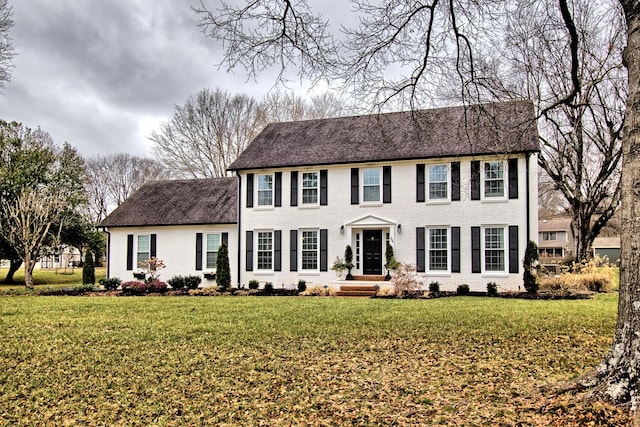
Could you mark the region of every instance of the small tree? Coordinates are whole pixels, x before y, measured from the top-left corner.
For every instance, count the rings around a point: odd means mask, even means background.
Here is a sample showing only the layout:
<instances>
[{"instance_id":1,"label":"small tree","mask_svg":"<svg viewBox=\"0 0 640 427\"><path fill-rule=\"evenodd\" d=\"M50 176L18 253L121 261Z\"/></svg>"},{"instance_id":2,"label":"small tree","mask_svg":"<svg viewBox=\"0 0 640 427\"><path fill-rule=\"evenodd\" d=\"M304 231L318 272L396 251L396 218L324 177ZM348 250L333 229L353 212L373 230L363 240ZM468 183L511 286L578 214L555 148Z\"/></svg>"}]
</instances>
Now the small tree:
<instances>
[{"instance_id":1,"label":"small tree","mask_svg":"<svg viewBox=\"0 0 640 427\"><path fill-rule=\"evenodd\" d=\"M421 283L417 273L417 268L415 264L400 263L397 267L397 272L391 280L395 293L398 297L417 292L421 290Z\"/></svg>"},{"instance_id":2,"label":"small tree","mask_svg":"<svg viewBox=\"0 0 640 427\"><path fill-rule=\"evenodd\" d=\"M385 278L385 280L390 280L391 278L389 270L394 270L398 267L398 263L395 258L393 246L387 242L385 252L385 267L387 271Z\"/></svg>"},{"instance_id":3,"label":"small tree","mask_svg":"<svg viewBox=\"0 0 640 427\"><path fill-rule=\"evenodd\" d=\"M537 244L533 241L529 240L525 253L523 262L524 272L523 278L524 282L524 287L527 292L531 294L536 294L538 290L538 285L536 272L539 256Z\"/></svg>"},{"instance_id":4,"label":"small tree","mask_svg":"<svg viewBox=\"0 0 640 427\"><path fill-rule=\"evenodd\" d=\"M93 256L92 252L89 250L87 250L85 255L82 274L83 278L83 284L95 285L95 270Z\"/></svg>"},{"instance_id":5,"label":"small tree","mask_svg":"<svg viewBox=\"0 0 640 427\"><path fill-rule=\"evenodd\" d=\"M231 283L230 269L229 262L228 251L226 243L222 242L218 250L218 255L216 263L216 282L218 289L222 290L226 290L230 287Z\"/></svg>"},{"instance_id":6,"label":"small tree","mask_svg":"<svg viewBox=\"0 0 640 427\"><path fill-rule=\"evenodd\" d=\"M350 245L346 245L344 256L345 264L346 269L347 267L348 273L346 277L347 280L354 280L353 276L351 274L351 270L353 267L353 253L352 249Z\"/></svg>"}]
</instances>

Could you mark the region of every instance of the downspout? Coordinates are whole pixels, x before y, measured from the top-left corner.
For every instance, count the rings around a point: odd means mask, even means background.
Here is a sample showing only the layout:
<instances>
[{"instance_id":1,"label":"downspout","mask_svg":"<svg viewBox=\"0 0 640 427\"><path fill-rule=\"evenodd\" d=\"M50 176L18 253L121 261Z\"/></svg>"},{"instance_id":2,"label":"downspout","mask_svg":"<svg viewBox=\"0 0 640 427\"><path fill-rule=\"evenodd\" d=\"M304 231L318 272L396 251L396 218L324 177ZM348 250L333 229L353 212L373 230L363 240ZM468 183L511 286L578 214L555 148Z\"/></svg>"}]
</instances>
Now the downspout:
<instances>
[{"instance_id":1,"label":"downspout","mask_svg":"<svg viewBox=\"0 0 640 427\"><path fill-rule=\"evenodd\" d=\"M531 219L530 208L530 158L531 152L527 152L525 160L526 160L526 226L527 246L529 241L531 241L530 230L530 223Z\"/></svg>"},{"instance_id":2,"label":"downspout","mask_svg":"<svg viewBox=\"0 0 640 427\"><path fill-rule=\"evenodd\" d=\"M240 289L241 285L241 236L242 236L241 229L242 195L241 178L240 173L236 170L236 175L238 178L238 185L237 200L238 204L237 211L237 273L238 281L237 288Z\"/></svg>"},{"instance_id":3,"label":"downspout","mask_svg":"<svg viewBox=\"0 0 640 427\"><path fill-rule=\"evenodd\" d=\"M106 261L107 265L106 270L106 278L110 278L110 245L111 235L109 231L108 231L106 227L98 227L98 230L103 232L107 234L106 256Z\"/></svg>"}]
</instances>

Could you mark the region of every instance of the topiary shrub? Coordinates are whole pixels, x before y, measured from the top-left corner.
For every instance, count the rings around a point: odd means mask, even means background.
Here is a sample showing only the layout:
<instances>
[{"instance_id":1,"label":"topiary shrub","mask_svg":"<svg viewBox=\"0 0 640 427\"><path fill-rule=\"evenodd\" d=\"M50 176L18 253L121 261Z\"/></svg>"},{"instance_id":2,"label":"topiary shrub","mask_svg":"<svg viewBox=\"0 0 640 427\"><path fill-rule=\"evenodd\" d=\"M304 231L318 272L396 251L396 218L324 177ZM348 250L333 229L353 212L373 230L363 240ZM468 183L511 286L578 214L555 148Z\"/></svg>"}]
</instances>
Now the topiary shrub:
<instances>
[{"instance_id":1,"label":"topiary shrub","mask_svg":"<svg viewBox=\"0 0 640 427\"><path fill-rule=\"evenodd\" d=\"M253 279L248 282L248 288L254 290L259 288L259 283L257 280L253 280Z\"/></svg>"},{"instance_id":2,"label":"topiary shrub","mask_svg":"<svg viewBox=\"0 0 640 427\"><path fill-rule=\"evenodd\" d=\"M226 291L230 287L231 283L230 269L229 262L228 251L226 243L223 241L220 246L218 250L218 255L216 263L216 285L220 291Z\"/></svg>"},{"instance_id":3,"label":"topiary shrub","mask_svg":"<svg viewBox=\"0 0 640 427\"><path fill-rule=\"evenodd\" d=\"M305 291L307 287L306 285L306 281L302 279L301 279L298 281L297 288L299 292L303 292Z\"/></svg>"},{"instance_id":4,"label":"topiary shrub","mask_svg":"<svg viewBox=\"0 0 640 427\"><path fill-rule=\"evenodd\" d=\"M530 240L528 243L525 253L523 262L524 272L523 277L524 287L527 292L531 294L537 294L539 286L535 272L537 267L539 256L538 247L536 243Z\"/></svg>"},{"instance_id":5,"label":"topiary shrub","mask_svg":"<svg viewBox=\"0 0 640 427\"><path fill-rule=\"evenodd\" d=\"M457 294L462 296L467 295L469 294L470 290L469 286L466 284L462 284L457 287Z\"/></svg>"},{"instance_id":6,"label":"topiary shrub","mask_svg":"<svg viewBox=\"0 0 640 427\"><path fill-rule=\"evenodd\" d=\"M498 293L498 288L496 283L494 282L489 282L487 285L487 294L490 296L496 296Z\"/></svg>"},{"instance_id":7,"label":"topiary shrub","mask_svg":"<svg viewBox=\"0 0 640 427\"><path fill-rule=\"evenodd\" d=\"M440 286L439 282L435 281L429 284L429 291L433 293L441 292L440 291Z\"/></svg>"},{"instance_id":8,"label":"topiary shrub","mask_svg":"<svg viewBox=\"0 0 640 427\"><path fill-rule=\"evenodd\" d=\"M200 284L201 284L202 280L201 276L195 275L189 275L184 277L184 284L186 288L190 290L197 289Z\"/></svg>"},{"instance_id":9,"label":"topiary shrub","mask_svg":"<svg viewBox=\"0 0 640 427\"><path fill-rule=\"evenodd\" d=\"M82 275L83 279L83 284L87 284L94 285L96 280L95 279L95 269L93 260L93 256L90 250L87 250L85 256L83 267Z\"/></svg>"},{"instance_id":10,"label":"topiary shrub","mask_svg":"<svg viewBox=\"0 0 640 427\"><path fill-rule=\"evenodd\" d=\"M179 275L177 276L173 276L170 280L169 278L168 283L173 289L177 290L181 290L185 288L185 279L183 276Z\"/></svg>"},{"instance_id":11,"label":"topiary shrub","mask_svg":"<svg viewBox=\"0 0 640 427\"><path fill-rule=\"evenodd\" d=\"M116 277L111 277L113 278L104 278L99 281L99 284L103 286L106 290L114 290L118 288L121 284L121 280L120 279Z\"/></svg>"},{"instance_id":12,"label":"topiary shrub","mask_svg":"<svg viewBox=\"0 0 640 427\"><path fill-rule=\"evenodd\" d=\"M273 285L271 282L266 282L264 286L264 292L267 294L272 294L274 290Z\"/></svg>"}]
</instances>

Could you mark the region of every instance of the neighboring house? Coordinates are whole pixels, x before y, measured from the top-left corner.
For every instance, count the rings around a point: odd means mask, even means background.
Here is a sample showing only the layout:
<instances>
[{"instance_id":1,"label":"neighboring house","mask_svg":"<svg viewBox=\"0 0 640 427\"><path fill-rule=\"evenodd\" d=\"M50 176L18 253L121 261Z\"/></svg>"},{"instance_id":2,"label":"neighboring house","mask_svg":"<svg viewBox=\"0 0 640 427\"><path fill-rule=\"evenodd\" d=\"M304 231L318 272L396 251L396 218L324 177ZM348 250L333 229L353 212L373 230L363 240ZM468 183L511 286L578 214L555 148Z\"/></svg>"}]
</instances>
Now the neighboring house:
<instances>
[{"instance_id":1,"label":"neighboring house","mask_svg":"<svg viewBox=\"0 0 640 427\"><path fill-rule=\"evenodd\" d=\"M538 234L537 175L537 156L539 145L533 105L529 102L511 102L474 106L271 124L264 129L229 168L239 176L239 257L237 276L242 285L253 279L276 286L294 284L301 278L312 284L336 283L335 273L330 270L335 257L342 257L348 244L353 248L355 266L352 272L359 280L378 279L384 274L384 254L387 241L392 245L398 261L415 264L425 284L437 280L443 290L455 290L459 284L468 284L473 291L486 291L487 282L496 282L502 290L519 290L522 284L522 261L528 240L535 240Z\"/></svg>"},{"instance_id":2,"label":"neighboring house","mask_svg":"<svg viewBox=\"0 0 640 427\"><path fill-rule=\"evenodd\" d=\"M573 257L573 249L575 245L574 231L571 218L563 218L546 219L538 221L538 238L539 260L541 265L548 269L557 270L556 266L560 264L567 259Z\"/></svg>"},{"instance_id":3,"label":"neighboring house","mask_svg":"<svg viewBox=\"0 0 640 427\"><path fill-rule=\"evenodd\" d=\"M116 209L99 225L108 235L107 255L108 277L118 277L124 281L133 280L140 263L154 256L164 261L166 268L160 272L161 279L165 281L176 275L199 275L203 277L205 273L215 273L218 247L224 240L228 245L232 284L237 282L237 192L237 178L218 178L214 179L202 179L159 181L147 183ZM202 286L213 285L215 281L203 279Z\"/></svg>"},{"instance_id":4,"label":"neighboring house","mask_svg":"<svg viewBox=\"0 0 640 427\"><path fill-rule=\"evenodd\" d=\"M615 236L613 237L596 237L593 242L592 247L594 257L598 257L603 258L607 256L609 263L619 265L620 259L620 251L621 245L620 236Z\"/></svg>"},{"instance_id":5,"label":"neighboring house","mask_svg":"<svg viewBox=\"0 0 640 427\"><path fill-rule=\"evenodd\" d=\"M54 269L75 268L81 264L81 255L79 250L73 246L65 245L61 245L56 247L45 247L39 261L40 268L45 269Z\"/></svg>"}]
</instances>

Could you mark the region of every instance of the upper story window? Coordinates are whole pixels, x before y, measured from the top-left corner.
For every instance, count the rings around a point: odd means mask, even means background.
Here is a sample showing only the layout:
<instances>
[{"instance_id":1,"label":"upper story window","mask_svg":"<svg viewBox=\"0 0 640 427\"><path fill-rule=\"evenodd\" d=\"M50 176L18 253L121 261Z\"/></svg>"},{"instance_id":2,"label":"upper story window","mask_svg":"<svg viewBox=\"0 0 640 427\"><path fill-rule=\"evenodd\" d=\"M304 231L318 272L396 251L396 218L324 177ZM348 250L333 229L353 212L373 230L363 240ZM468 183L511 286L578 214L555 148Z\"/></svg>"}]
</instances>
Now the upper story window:
<instances>
[{"instance_id":1,"label":"upper story window","mask_svg":"<svg viewBox=\"0 0 640 427\"><path fill-rule=\"evenodd\" d=\"M484 169L483 181L484 187L484 198L500 198L505 196L505 170L504 163L500 161L493 162L484 162Z\"/></svg>"},{"instance_id":2,"label":"upper story window","mask_svg":"<svg viewBox=\"0 0 640 427\"><path fill-rule=\"evenodd\" d=\"M138 267L146 261L150 259L151 255L150 235L138 235L137 238L136 261L137 262L136 267Z\"/></svg>"},{"instance_id":3,"label":"upper story window","mask_svg":"<svg viewBox=\"0 0 640 427\"><path fill-rule=\"evenodd\" d=\"M302 175L302 204L318 204L319 184L319 172L303 172Z\"/></svg>"},{"instance_id":4,"label":"upper story window","mask_svg":"<svg viewBox=\"0 0 640 427\"><path fill-rule=\"evenodd\" d=\"M369 169L363 169L362 174L362 192L363 202L381 202L381 170L378 168L371 168Z\"/></svg>"},{"instance_id":5,"label":"upper story window","mask_svg":"<svg viewBox=\"0 0 640 427\"><path fill-rule=\"evenodd\" d=\"M273 232L269 231L257 232L257 270L273 270Z\"/></svg>"},{"instance_id":6,"label":"upper story window","mask_svg":"<svg viewBox=\"0 0 640 427\"><path fill-rule=\"evenodd\" d=\"M446 228L430 228L428 231L428 251L429 249L428 258L429 271L440 271L445 272L449 270L449 265L448 258L449 260L448 229Z\"/></svg>"},{"instance_id":7,"label":"upper story window","mask_svg":"<svg viewBox=\"0 0 640 427\"><path fill-rule=\"evenodd\" d=\"M447 165L430 165L428 171L429 169L428 180L429 178L428 187L428 196L429 200L448 200L448 169Z\"/></svg>"},{"instance_id":8,"label":"upper story window","mask_svg":"<svg viewBox=\"0 0 640 427\"><path fill-rule=\"evenodd\" d=\"M502 227L486 227L484 230L484 259L485 271L498 272L502 272L506 271L505 254L505 229Z\"/></svg>"},{"instance_id":9,"label":"upper story window","mask_svg":"<svg viewBox=\"0 0 640 427\"><path fill-rule=\"evenodd\" d=\"M312 230L308 231L301 231L302 240L301 244L302 250L302 270L318 270L319 249L318 238L318 230Z\"/></svg>"},{"instance_id":10,"label":"upper story window","mask_svg":"<svg viewBox=\"0 0 640 427\"><path fill-rule=\"evenodd\" d=\"M207 269L215 269L217 265L218 250L220 246L221 242L221 233L210 233L206 235L206 260L205 264Z\"/></svg>"},{"instance_id":11,"label":"upper story window","mask_svg":"<svg viewBox=\"0 0 640 427\"><path fill-rule=\"evenodd\" d=\"M558 240L557 237L557 232L553 231L549 231L551 232L542 232L542 240L545 241L554 241Z\"/></svg>"},{"instance_id":12,"label":"upper story window","mask_svg":"<svg viewBox=\"0 0 640 427\"><path fill-rule=\"evenodd\" d=\"M257 175L257 180L258 206L273 206L273 175L269 174L267 175Z\"/></svg>"}]
</instances>

